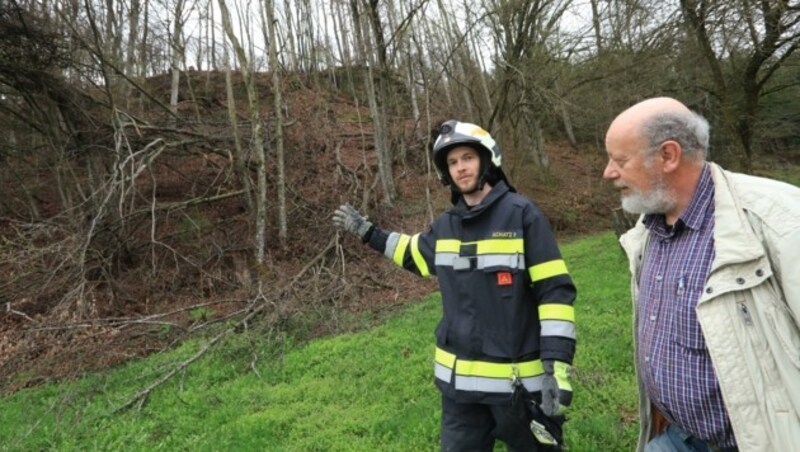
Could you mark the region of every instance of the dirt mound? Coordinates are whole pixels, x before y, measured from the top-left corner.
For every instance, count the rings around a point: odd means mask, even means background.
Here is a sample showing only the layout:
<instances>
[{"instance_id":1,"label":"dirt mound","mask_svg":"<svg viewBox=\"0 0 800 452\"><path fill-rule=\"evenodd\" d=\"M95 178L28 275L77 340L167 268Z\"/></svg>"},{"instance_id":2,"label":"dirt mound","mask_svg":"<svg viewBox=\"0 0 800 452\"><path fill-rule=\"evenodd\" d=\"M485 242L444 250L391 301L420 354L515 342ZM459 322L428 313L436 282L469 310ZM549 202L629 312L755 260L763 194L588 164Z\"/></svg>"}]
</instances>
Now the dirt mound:
<instances>
[{"instance_id":1,"label":"dirt mound","mask_svg":"<svg viewBox=\"0 0 800 452\"><path fill-rule=\"evenodd\" d=\"M426 158L427 132L415 129L410 119L397 119L391 125L396 156L393 170L398 198L392 207L382 204L370 115L364 105L336 95L322 95L300 84L285 94L288 119L285 128L287 199L289 236L285 244L278 243L275 154L269 145L269 189L266 263L261 267L252 265L253 222L244 196L232 196L209 202L163 211L153 227L145 222L126 237L130 245L124 265L116 267L113 283L94 287L91 316L83 317L51 300L8 299L0 312L0 393L53 379L72 378L157 351L239 317L251 307L253 272L260 272L268 293L280 293L280 298L269 301L281 306L271 318L276 328L309 337L357 328L364 318L377 319L436 288L435 280L421 280L397 268L353 238L336 236L329 217L338 204L348 202L366 211L374 222L387 229L411 233L426 229L432 218L449 207L449 191L440 185ZM610 212L617 204L616 194L600 179L605 157L596 150L552 144L547 149L552 164L547 171L535 166L523 150L504 149L506 172L518 191L532 198L547 215L559 240L611 228ZM153 167L153 176L137 180L137 188L146 198L177 205L199 194L234 192L238 187L226 149L232 148L222 78L202 76L192 81L196 98L184 100L182 111L200 121L204 135L214 138L160 158ZM0 238L11 237L17 225L7 220L0 224ZM36 196L53 197L49 204L57 205L55 190L44 190ZM151 135L177 132L154 128ZM249 117L242 104L239 118ZM157 235L159 246L154 246L150 234ZM152 79L150 85L166 84L160 79ZM269 94L266 77L262 97ZM353 316L367 311L372 316ZM263 117L271 117L266 106ZM15 187L3 187L10 194Z\"/></svg>"}]
</instances>

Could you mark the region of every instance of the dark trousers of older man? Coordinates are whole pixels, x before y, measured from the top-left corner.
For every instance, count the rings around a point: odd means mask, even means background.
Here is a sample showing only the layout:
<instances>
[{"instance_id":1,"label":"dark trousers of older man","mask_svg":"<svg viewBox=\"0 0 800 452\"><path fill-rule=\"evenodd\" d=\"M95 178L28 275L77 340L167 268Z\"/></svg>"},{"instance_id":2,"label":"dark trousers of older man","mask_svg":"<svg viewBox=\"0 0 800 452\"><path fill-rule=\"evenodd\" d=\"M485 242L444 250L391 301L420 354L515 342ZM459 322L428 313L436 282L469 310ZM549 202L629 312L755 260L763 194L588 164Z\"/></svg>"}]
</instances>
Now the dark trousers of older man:
<instances>
[{"instance_id":1,"label":"dark trousers of older man","mask_svg":"<svg viewBox=\"0 0 800 452\"><path fill-rule=\"evenodd\" d=\"M473 452L493 450L495 439L499 439L505 443L509 451L543 451L547 449L537 441L532 433L528 424L512 407L510 400L508 404L494 404L458 403L446 396L442 396L441 451L458 452L466 451Z\"/></svg>"}]
</instances>

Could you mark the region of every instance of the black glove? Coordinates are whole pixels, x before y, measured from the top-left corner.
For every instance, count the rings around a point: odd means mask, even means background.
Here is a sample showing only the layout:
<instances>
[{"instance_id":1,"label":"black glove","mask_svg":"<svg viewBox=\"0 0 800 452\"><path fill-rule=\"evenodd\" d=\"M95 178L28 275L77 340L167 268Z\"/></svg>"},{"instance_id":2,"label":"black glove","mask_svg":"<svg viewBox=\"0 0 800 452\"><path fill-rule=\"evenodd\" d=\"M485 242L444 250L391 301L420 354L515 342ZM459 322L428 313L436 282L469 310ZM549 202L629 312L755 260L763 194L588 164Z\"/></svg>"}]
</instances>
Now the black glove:
<instances>
[{"instance_id":1,"label":"black glove","mask_svg":"<svg viewBox=\"0 0 800 452\"><path fill-rule=\"evenodd\" d=\"M571 398L571 386L568 381L567 377L569 365L560 361L548 360L543 360L544 374L542 384L542 397L541 410L548 416L553 416L562 415ZM562 397L562 392L570 392Z\"/></svg>"},{"instance_id":2,"label":"black glove","mask_svg":"<svg viewBox=\"0 0 800 452\"><path fill-rule=\"evenodd\" d=\"M369 235L374 226L369 220L349 204L344 204L338 207L333 214L333 220L334 226L340 230L346 231L357 235L361 240L365 242L369 239Z\"/></svg>"}]
</instances>

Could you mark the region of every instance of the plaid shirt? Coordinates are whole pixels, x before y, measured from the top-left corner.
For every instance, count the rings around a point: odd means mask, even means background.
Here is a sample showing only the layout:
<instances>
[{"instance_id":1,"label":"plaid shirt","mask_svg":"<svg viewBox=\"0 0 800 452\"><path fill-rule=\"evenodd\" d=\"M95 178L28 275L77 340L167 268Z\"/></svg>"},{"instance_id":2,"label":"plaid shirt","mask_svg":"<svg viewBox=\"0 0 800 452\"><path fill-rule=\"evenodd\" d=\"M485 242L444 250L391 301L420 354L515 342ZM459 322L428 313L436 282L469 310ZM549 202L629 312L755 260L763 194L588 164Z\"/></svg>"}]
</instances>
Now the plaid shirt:
<instances>
[{"instance_id":1,"label":"plaid shirt","mask_svg":"<svg viewBox=\"0 0 800 452\"><path fill-rule=\"evenodd\" d=\"M638 364L640 375L649 398L668 420L693 436L721 447L731 447L736 445L731 425L695 310L715 255L713 238L714 222L714 187L709 168L706 164L690 203L672 227L666 224L665 216L661 214L645 215L644 223L650 233L641 273L638 309Z\"/></svg>"}]
</instances>

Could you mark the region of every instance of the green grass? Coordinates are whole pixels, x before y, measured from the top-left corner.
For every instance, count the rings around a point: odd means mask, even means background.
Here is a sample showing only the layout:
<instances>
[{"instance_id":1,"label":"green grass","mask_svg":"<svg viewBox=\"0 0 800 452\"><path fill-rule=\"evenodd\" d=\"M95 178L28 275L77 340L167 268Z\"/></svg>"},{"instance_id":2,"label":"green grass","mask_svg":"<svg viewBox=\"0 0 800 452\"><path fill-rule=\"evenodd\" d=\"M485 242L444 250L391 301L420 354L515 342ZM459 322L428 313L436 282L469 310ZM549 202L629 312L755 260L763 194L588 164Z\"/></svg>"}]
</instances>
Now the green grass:
<instances>
[{"instance_id":1,"label":"green grass","mask_svg":"<svg viewBox=\"0 0 800 452\"><path fill-rule=\"evenodd\" d=\"M432 382L433 331L441 312L438 293L410 306L380 326L362 332L321 339L305 344L277 343L237 335L155 391L142 408L111 414L117 408L175 364L197 351L203 342L186 342L180 348L76 381L24 390L0 400L0 450L144 450L399 451L438 450L440 397ZM573 383L575 397L566 431L568 443L572 451L632 450L636 433L636 394L631 355L630 308L628 277L624 257L612 234L602 234L561 246L579 291L577 314L579 341ZM253 341L258 352L257 373L252 371Z\"/></svg>"},{"instance_id":2,"label":"green grass","mask_svg":"<svg viewBox=\"0 0 800 452\"><path fill-rule=\"evenodd\" d=\"M797 166L791 165L792 166L787 166L775 168L769 168L757 169L752 173L758 176L770 178L782 181L796 186L800 186L800 170Z\"/></svg>"}]
</instances>

